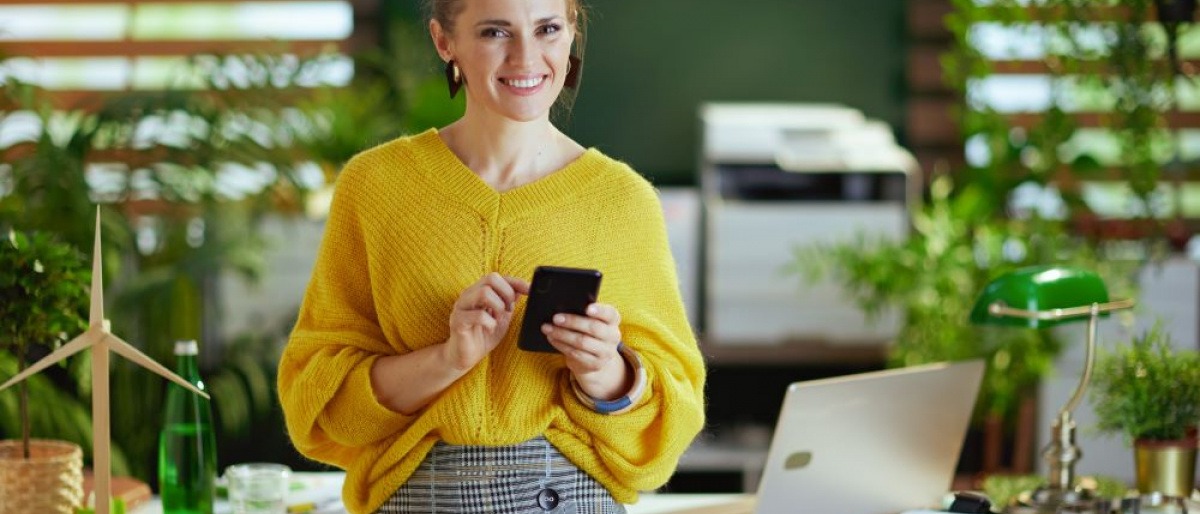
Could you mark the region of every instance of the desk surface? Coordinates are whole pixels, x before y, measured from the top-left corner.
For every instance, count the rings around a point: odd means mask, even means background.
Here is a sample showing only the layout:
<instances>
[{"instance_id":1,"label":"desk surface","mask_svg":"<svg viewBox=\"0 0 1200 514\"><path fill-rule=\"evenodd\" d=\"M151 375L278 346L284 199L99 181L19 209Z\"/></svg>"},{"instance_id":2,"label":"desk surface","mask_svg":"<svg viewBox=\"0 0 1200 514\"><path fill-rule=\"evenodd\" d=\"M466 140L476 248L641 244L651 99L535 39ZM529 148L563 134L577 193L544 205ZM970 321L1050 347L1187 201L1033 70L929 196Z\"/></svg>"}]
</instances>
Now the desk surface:
<instances>
[{"instance_id":1,"label":"desk surface","mask_svg":"<svg viewBox=\"0 0 1200 514\"><path fill-rule=\"evenodd\" d=\"M627 506L628 514L749 514L752 496L741 494L643 494L637 504ZM292 490L289 495L289 505L311 503L321 508L307 512L309 514L344 514L345 511L340 502L341 487L345 477L343 472L295 472L293 476ZM150 502L133 510L128 514L162 514L161 505L156 497ZM219 501L214 510L214 514L228 514L232 511L226 502Z\"/></svg>"}]
</instances>

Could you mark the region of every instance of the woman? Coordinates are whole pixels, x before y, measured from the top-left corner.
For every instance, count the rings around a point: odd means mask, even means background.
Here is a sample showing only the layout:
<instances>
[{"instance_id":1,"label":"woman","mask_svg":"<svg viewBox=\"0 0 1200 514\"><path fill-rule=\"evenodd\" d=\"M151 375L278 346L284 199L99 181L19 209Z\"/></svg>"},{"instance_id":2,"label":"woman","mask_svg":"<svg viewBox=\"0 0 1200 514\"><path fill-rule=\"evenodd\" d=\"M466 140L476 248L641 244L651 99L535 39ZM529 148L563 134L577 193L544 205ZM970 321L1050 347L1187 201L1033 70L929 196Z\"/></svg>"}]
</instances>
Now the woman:
<instances>
[{"instance_id":1,"label":"woman","mask_svg":"<svg viewBox=\"0 0 1200 514\"><path fill-rule=\"evenodd\" d=\"M355 156L340 174L318 258L296 325L280 363L278 386L291 438L303 455L347 470L343 499L351 512L619 512L641 492L662 486L703 424L703 363L682 308L658 198L650 185L626 165L576 143L550 124L549 112L565 86L578 78L579 64L570 54L584 24L581 0L431 0L430 34L446 68L452 96L462 87L467 96L464 116L448 126L387 143ZM530 277L539 264L599 269L605 284L585 316L559 315L542 329L559 353L522 352L515 344Z\"/></svg>"}]
</instances>

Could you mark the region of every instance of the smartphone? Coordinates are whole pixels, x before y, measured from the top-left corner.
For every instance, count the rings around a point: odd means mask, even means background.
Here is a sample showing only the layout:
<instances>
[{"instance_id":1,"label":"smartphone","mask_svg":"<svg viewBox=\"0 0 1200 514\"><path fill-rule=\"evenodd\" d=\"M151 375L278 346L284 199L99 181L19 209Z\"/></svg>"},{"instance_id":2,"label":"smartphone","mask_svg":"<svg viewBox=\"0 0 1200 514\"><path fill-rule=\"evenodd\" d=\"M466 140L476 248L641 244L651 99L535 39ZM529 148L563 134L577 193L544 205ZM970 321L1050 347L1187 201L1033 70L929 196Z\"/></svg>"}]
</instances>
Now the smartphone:
<instances>
[{"instance_id":1,"label":"smartphone","mask_svg":"<svg viewBox=\"0 0 1200 514\"><path fill-rule=\"evenodd\" d=\"M539 266L534 272L517 345L522 350L538 352L558 352L551 346L541 328L543 324L551 323L554 315L560 313L584 315L587 306L596 301L602 276L599 270L550 266Z\"/></svg>"}]
</instances>

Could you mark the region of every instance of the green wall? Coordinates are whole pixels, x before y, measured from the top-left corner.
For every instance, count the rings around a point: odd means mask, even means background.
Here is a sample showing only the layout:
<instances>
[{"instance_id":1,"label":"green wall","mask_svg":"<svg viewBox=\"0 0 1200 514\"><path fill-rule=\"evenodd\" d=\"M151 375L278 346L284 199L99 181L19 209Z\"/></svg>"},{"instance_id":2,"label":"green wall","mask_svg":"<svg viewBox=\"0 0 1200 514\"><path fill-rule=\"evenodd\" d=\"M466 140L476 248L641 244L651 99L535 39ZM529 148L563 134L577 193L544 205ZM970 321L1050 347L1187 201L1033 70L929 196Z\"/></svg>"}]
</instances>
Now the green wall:
<instances>
[{"instance_id":1,"label":"green wall","mask_svg":"<svg viewBox=\"0 0 1200 514\"><path fill-rule=\"evenodd\" d=\"M905 58L904 0L589 0L591 16L582 90L565 130L585 146L592 146L627 162L660 185L694 184L700 134L697 113L700 103L711 101L837 102L862 110L867 116L882 119L897 129L902 128L904 97L903 74ZM399 9L411 17L413 2Z\"/></svg>"}]
</instances>

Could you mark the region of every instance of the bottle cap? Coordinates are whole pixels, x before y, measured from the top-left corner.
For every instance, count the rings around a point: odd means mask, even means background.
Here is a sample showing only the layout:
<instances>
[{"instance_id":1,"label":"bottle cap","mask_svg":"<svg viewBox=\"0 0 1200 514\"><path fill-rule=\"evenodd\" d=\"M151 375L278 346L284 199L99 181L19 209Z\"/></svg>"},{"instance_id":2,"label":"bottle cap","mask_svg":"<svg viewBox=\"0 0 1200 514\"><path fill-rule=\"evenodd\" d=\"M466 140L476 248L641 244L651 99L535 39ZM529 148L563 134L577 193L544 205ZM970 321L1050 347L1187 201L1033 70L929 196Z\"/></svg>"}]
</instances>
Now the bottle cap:
<instances>
[{"instance_id":1,"label":"bottle cap","mask_svg":"<svg viewBox=\"0 0 1200 514\"><path fill-rule=\"evenodd\" d=\"M175 355L198 355L198 343L194 340L180 340L175 343L174 351Z\"/></svg>"}]
</instances>

